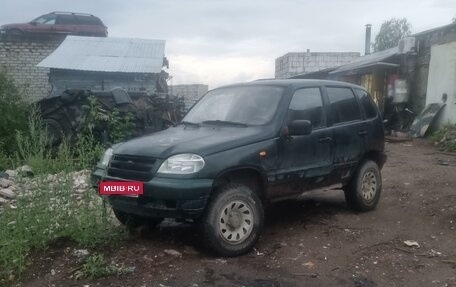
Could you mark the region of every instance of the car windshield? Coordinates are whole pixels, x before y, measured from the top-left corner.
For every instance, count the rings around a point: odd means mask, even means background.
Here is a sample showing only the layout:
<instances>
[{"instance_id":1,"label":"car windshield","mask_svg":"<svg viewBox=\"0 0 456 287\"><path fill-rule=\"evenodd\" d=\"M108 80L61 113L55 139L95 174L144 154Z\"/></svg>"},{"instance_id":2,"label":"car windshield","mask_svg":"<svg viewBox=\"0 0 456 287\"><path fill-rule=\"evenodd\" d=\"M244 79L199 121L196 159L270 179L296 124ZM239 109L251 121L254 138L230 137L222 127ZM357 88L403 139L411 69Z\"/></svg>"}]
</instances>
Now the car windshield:
<instances>
[{"instance_id":1,"label":"car windshield","mask_svg":"<svg viewBox=\"0 0 456 287\"><path fill-rule=\"evenodd\" d=\"M53 15L43 15L45 16L41 16L32 21L32 23L43 24L55 24L55 16Z\"/></svg>"},{"instance_id":2,"label":"car windshield","mask_svg":"<svg viewBox=\"0 0 456 287\"><path fill-rule=\"evenodd\" d=\"M205 95L189 112L183 120L183 123L210 124L253 125L263 125L269 122L272 118L276 111L284 89L282 87L270 86L239 86L235 87L229 87L212 90Z\"/></svg>"}]
</instances>

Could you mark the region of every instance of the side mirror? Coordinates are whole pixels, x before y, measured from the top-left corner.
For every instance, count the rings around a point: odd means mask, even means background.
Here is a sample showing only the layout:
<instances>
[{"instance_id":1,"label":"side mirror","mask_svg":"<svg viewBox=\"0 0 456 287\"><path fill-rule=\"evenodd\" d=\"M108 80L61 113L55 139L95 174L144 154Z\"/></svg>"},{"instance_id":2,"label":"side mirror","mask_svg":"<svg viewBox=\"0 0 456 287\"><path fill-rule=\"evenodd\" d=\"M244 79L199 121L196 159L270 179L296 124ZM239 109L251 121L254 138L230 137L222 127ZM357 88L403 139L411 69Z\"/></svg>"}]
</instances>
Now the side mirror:
<instances>
[{"instance_id":1,"label":"side mirror","mask_svg":"<svg viewBox=\"0 0 456 287\"><path fill-rule=\"evenodd\" d=\"M37 24L38 23L33 21L29 23L32 24L30 25L36 26Z\"/></svg>"},{"instance_id":2,"label":"side mirror","mask_svg":"<svg viewBox=\"0 0 456 287\"><path fill-rule=\"evenodd\" d=\"M288 126L289 135L291 136L306 135L310 134L312 130L312 125L310 121L306 120L293 120Z\"/></svg>"}]
</instances>

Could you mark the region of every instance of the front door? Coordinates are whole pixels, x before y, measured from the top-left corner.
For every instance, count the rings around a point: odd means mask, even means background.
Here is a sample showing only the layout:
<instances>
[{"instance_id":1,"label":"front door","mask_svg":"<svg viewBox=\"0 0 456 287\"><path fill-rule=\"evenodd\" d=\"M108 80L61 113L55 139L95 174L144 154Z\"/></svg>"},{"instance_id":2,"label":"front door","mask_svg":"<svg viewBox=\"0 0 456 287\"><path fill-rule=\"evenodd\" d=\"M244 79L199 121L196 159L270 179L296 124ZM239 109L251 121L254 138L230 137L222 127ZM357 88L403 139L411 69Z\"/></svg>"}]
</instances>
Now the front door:
<instances>
[{"instance_id":1,"label":"front door","mask_svg":"<svg viewBox=\"0 0 456 287\"><path fill-rule=\"evenodd\" d=\"M301 192L316 183L324 181L326 177L330 174L331 168L332 130L326 126L325 111L323 103L321 89L318 87L304 88L296 90L290 103L287 118L288 123L294 120L309 120L312 124L312 132L308 135L282 137L278 142L278 168L276 174L276 180L277 188L272 189L274 192L271 197L279 197Z\"/></svg>"},{"instance_id":2,"label":"front door","mask_svg":"<svg viewBox=\"0 0 456 287\"><path fill-rule=\"evenodd\" d=\"M37 19L34 20L32 25L29 25L28 32L35 33L50 33L54 31L54 27L56 23L56 15L52 14L49 14L42 16Z\"/></svg>"}]
</instances>

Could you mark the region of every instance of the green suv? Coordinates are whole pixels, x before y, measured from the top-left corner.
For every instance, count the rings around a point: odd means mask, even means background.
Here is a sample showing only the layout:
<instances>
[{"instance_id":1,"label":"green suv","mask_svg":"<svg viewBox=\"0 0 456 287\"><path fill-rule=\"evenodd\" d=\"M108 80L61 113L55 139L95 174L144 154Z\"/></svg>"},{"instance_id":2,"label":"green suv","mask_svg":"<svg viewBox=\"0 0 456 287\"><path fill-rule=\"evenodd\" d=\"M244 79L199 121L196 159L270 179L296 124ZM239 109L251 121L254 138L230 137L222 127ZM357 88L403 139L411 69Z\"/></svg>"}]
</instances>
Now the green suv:
<instances>
[{"instance_id":1,"label":"green suv","mask_svg":"<svg viewBox=\"0 0 456 287\"><path fill-rule=\"evenodd\" d=\"M382 185L380 170L385 162L383 125L381 115L369 95L362 87L341 82L310 80L263 80L226 86L209 91L187 114L181 122L165 130L117 144L108 149L92 175L95 184L101 181L143 181L144 193L138 196L109 195L109 201L116 216L124 224L136 225L145 223L158 224L165 218L190 219L201 226L206 244L215 254L223 256L235 256L248 252L258 239L264 224L264 207L272 202L300 195L306 191L336 184L343 188L348 206L358 211L366 211L374 209L379 201Z\"/></svg>"}]
</instances>

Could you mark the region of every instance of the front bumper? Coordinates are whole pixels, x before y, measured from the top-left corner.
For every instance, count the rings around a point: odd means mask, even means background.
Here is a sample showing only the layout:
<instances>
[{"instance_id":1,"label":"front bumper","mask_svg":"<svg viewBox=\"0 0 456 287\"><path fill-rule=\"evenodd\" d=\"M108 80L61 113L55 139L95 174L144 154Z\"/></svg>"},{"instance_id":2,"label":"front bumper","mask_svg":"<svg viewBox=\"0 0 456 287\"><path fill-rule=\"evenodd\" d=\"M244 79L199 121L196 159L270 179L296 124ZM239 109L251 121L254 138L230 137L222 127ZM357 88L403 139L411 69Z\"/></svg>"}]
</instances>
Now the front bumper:
<instances>
[{"instance_id":1,"label":"front bumper","mask_svg":"<svg viewBox=\"0 0 456 287\"><path fill-rule=\"evenodd\" d=\"M158 177L154 177L149 181L144 183L144 194L137 197L123 196L109 196L109 201L113 208L120 211L146 217L155 217L193 219L200 217L203 212L212 189L213 179L178 179ZM97 168L92 174L91 179L93 185L97 187L100 181L126 181L120 178L106 177L104 169Z\"/></svg>"}]
</instances>

